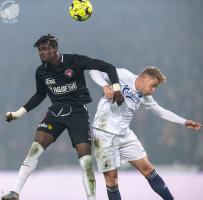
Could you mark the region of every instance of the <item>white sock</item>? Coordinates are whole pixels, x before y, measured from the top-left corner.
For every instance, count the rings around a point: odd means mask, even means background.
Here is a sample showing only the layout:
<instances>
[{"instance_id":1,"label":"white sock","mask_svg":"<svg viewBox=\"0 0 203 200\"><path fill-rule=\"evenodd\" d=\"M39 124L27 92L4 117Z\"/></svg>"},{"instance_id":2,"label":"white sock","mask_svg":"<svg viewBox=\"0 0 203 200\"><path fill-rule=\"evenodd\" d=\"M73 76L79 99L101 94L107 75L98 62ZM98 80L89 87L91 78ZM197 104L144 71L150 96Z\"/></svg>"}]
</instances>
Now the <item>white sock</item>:
<instances>
[{"instance_id":1,"label":"white sock","mask_svg":"<svg viewBox=\"0 0 203 200\"><path fill-rule=\"evenodd\" d=\"M36 168L38 161L39 156L44 152L44 148L38 143L37 142L33 142L30 149L28 154L20 168L16 183L15 184L13 191L14 191L19 194L20 194L21 191L24 185L32 171Z\"/></svg>"},{"instance_id":2,"label":"white sock","mask_svg":"<svg viewBox=\"0 0 203 200\"><path fill-rule=\"evenodd\" d=\"M96 196L96 183L93 168L92 163L92 159L91 155L86 155L79 159L79 163L80 163L82 169L82 173L83 185L84 185L87 197L87 200L95 200Z\"/></svg>"}]
</instances>

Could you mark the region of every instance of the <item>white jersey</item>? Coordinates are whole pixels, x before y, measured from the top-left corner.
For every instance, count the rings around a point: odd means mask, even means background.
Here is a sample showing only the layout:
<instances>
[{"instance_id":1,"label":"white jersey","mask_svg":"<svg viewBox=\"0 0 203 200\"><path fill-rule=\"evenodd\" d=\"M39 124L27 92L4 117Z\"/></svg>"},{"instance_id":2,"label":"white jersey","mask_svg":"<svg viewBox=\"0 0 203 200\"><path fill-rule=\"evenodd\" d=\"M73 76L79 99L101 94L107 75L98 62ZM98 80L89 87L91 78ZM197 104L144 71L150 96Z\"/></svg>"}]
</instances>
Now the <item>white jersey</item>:
<instances>
[{"instance_id":1,"label":"white jersey","mask_svg":"<svg viewBox=\"0 0 203 200\"><path fill-rule=\"evenodd\" d=\"M95 116L92 126L95 128L111 133L119 135L125 135L129 129L130 122L131 122L134 114L139 107L143 105L145 109L154 111L153 112L157 115L162 118L172 122L178 123L184 125L186 120L178 116L172 112L165 109L158 105L151 95L146 96L142 96L140 92L136 90L135 85L135 81L139 75L135 75L126 69L122 68L118 68L117 71L122 92L124 96L125 100L123 104L118 107L116 102L113 104L104 96L100 99ZM105 73L94 70L90 70L90 75L93 80L102 87L110 84L107 74Z\"/></svg>"}]
</instances>

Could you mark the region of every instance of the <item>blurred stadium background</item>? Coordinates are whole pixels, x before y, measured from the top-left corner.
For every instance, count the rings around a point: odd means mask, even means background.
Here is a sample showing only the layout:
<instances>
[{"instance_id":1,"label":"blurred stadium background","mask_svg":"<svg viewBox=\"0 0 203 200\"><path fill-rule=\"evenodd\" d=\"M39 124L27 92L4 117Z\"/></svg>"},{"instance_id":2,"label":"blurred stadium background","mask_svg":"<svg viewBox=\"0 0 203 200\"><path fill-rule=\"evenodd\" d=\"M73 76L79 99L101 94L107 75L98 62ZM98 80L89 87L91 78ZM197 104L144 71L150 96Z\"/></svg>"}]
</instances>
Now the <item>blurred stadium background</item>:
<instances>
[{"instance_id":1,"label":"blurred stadium background","mask_svg":"<svg viewBox=\"0 0 203 200\"><path fill-rule=\"evenodd\" d=\"M4 121L4 114L8 111L14 111L24 104L35 93L35 81L34 76L36 68L40 63L36 50L32 46L38 37L49 32L58 38L61 51L65 53L75 53L87 55L91 57L102 59L111 63L118 67L125 67L135 73L139 73L142 68L148 65L157 65L167 76L167 84L159 88L154 96L161 105L184 117L203 122L203 28L202 24L203 16L203 0L192 0L132 0L124 1L120 0L112 1L105 0L99 1L91 1L94 7L94 12L90 20L86 22L76 22L71 19L68 13L69 1L62 0L58 1L50 0L16 1L20 6L20 14L16 23L10 24L0 21L0 83L1 87L0 106L1 117L0 122L0 190L8 191L13 182L16 175L12 170L18 170L33 140L35 129L44 116L50 101L46 100L42 104L22 118L9 124ZM197 187L203 184L203 137L202 130L197 133L178 125L161 120L148 111L141 109L131 125L142 142L152 162L162 171L172 188L177 194L177 199L184 200L192 199L197 200L203 199L203 191ZM62 185L70 183L71 167L78 166L76 155L70 143L68 133L64 132L55 144L51 145L41 158L38 166L38 170L32 179L36 186L37 195L41 194L39 185L43 180L46 187L48 177L49 182L53 180ZM137 194L126 197L131 192L127 177L130 177L130 184L135 186L139 193L142 186L143 177L135 175L132 179L132 168L125 164L125 167L130 171L121 173L120 183L124 198L128 200L134 199L138 195L140 199L158 199L151 190L148 185L144 186L142 196ZM94 115L98 100L102 93L101 89L92 82L87 72L87 84L95 101L88 105L91 122ZM97 174L98 180L98 190L103 189L100 195L100 199L105 199L104 183L101 175ZM62 189L54 188L57 197L62 194L59 199L67 199L68 191L63 197ZM30 199L26 193L26 189L33 184L29 181L23 193L25 199ZM72 171L80 180L80 172ZM66 172L67 179L58 173ZM44 198L51 199L44 191ZM49 170L53 170L49 176L47 174ZM76 184L81 184L79 179ZM66 190L71 192L71 187ZM44 188L45 191L51 188ZM0 0L1 5L4 0ZM125 185L129 187L125 190ZM183 190L186 195L182 195ZM83 199L80 197L74 199Z\"/></svg>"}]
</instances>

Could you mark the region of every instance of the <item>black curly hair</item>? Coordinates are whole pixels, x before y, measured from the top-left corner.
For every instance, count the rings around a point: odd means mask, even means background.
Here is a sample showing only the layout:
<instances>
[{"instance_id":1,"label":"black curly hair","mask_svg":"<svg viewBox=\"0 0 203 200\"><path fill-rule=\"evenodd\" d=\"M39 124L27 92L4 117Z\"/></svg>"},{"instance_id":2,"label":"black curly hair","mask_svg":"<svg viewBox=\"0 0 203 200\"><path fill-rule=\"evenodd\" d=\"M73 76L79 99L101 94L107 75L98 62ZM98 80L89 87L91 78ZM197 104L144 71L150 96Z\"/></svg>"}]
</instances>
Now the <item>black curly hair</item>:
<instances>
[{"instance_id":1,"label":"black curly hair","mask_svg":"<svg viewBox=\"0 0 203 200\"><path fill-rule=\"evenodd\" d=\"M39 45L43 43L47 43L50 44L51 47L54 48L58 49L58 39L54 36L49 33L47 35L43 35L37 40L33 46L34 47L39 47Z\"/></svg>"}]
</instances>

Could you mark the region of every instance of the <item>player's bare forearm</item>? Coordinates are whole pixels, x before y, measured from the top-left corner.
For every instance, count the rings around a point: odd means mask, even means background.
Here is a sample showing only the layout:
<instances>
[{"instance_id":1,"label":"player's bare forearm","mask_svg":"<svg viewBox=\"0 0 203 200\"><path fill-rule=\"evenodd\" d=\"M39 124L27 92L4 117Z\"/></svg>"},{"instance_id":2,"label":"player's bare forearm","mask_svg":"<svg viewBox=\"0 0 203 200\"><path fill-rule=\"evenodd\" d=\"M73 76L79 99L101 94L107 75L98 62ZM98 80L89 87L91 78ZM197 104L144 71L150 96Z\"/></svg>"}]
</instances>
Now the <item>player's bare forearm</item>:
<instances>
[{"instance_id":1,"label":"player's bare forearm","mask_svg":"<svg viewBox=\"0 0 203 200\"><path fill-rule=\"evenodd\" d=\"M203 125L197 122L195 122L191 120L186 120L185 125L187 128L194 130L200 130L200 129L202 126Z\"/></svg>"}]
</instances>

